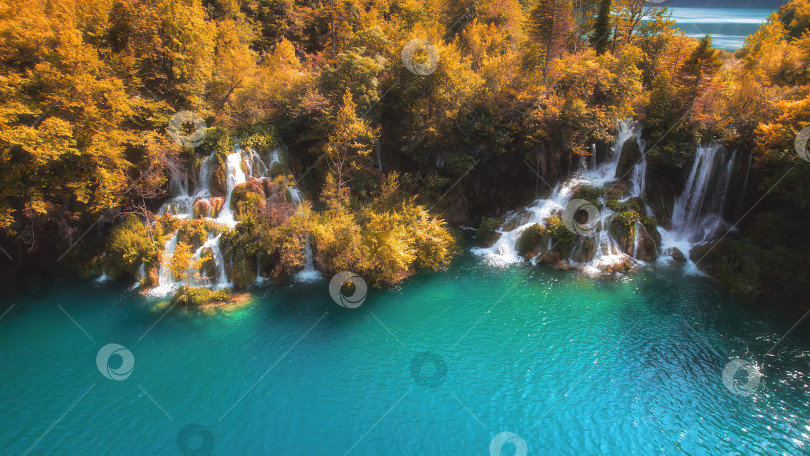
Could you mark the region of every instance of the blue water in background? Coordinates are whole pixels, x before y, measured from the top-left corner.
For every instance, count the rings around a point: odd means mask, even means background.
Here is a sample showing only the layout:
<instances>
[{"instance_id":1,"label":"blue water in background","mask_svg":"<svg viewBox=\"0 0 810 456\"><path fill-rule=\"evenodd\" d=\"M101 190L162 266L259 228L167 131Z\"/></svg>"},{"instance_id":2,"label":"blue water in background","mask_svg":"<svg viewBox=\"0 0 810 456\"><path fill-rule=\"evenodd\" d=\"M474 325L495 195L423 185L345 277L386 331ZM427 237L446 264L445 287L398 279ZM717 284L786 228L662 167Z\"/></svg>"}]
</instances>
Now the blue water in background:
<instances>
[{"instance_id":1,"label":"blue water in background","mask_svg":"<svg viewBox=\"0 0 810 456\"><path fill-rule=\"evenodd\" d=\"M467 254L445 273L416 275L396 291L372 290L361 308L349 311L330 300L325 280L310 284L275 284L255 289L255 302L231 314L210 315L154 309L155 301L126 290L126 284L97 285L58 281L51 296L39 301L19 300L0 322L0 403L2 407L0 453L40 455L157 455L161 454L284 455L488 455L491 438L505 430L524 438L530 455L629 455L808 454L810 393L810 342L796 330L767 354L794 323L768 313L749 311L731 301L704 278L685 277L680 269L650 267L626 280L600 281L526 265L503 269L493 269ZM736 357L756 360L765 375L753 396L733 395L722 382L723 366ZM120 343L132 352L135 362L131 376L121 382L104 378L95 364L99 348L109 343ZM185 440L183 448L215 444L207 451L181 453L177 433L193 422L206 432ZM414 366L417 354L426 352L440 362ZM515 447L507 443L502 454L508 456Z\"/></svg>"},{"instance_id":2,"label":"blue water in background","mask_svg":"<svg viewBox=\"0 0 810 456\"><path fill-rule=\"evenodd\" d=\"M714 46L731 51L740 49L744 44L747 36L757 31L760 25L764 23L773 10L767 9L713 8L688 8L674 7L668 9L672 12L672 17L676 22L675 26L684 32L687 37L701 38L707 33L711 33Z\"/></svg>"}]
</instances>

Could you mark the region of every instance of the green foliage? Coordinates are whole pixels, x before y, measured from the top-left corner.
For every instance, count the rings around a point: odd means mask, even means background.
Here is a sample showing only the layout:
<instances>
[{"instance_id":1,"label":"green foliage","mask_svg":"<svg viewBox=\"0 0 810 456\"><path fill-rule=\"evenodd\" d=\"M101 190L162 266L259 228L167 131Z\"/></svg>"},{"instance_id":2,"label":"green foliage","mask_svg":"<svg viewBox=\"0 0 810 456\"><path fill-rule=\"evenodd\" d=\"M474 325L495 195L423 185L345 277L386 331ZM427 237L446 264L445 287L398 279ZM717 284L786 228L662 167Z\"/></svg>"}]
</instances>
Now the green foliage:
<instances>
[{"instance_id":1,"label":"green foliage","mask_svg":"<svg viewBox=\"0 0 810 456\"><path fill-rule=\"evenodd\" d=\"M318 257L332 274L346 269L356 272L372 285L394 284L419 268L435 270L445 269L458 251L457 242L441 220L416 203L414 197L402 200L398 188L397 178L391 176L371 203L353 212L346 197L348 189L339 189L334 179L329 175L322 197L328 208L317 220L312 229L314 247Z\"/></svg>"},{"instance_id":2,"label":"green foliage","mask_svg":"<svg viewBox=\"0 0 810 456\"><path fill-rule=\"evenodd\" d=\"M129 216L113 228L108 238L106 250L110 259L117 269L124 271L135 277L142 262L149 263L156 261L158 252L157 243L152 239L145 226L140 222L136 216Z\"/></svg>"},{"instance_id":3,"label":"green foliage","mask_svg":"<svg viewBox=\"0 0 810 456\"><path fill-rule=\"evenodd\" d=\"M531 252L536 254L539 249L543 236L545 233L545 229L542 225L535 223L522 232L517 242L517 251L521 254L525 254Z\"/></svg>"},{"instance_id":4,"label":"green foliage","mask_svg":"<svg viewBox=\"0 0 810 456\"><path fill-rule=\"evenodd\" d=\"M552 240L553 250L557 251L566 256L570 254L574 247L576 242L576 235L566 228L561 218L556 215L552 215L546 221L546 230L550 235Z\"/></svg>"},{"instance_id":5,"label":"green foliage","mask_svg":"<svg viewBox=\"0 0 810 456\"><path fill-rule=\"evenodd\" d=\"M182 307L199 307L212 302L226 302L230 300L230 290L226 289L214 291L206 288L182 286L178 290L173 296L171 300L171 305L178 305Z\"/></svg>"},{"instance_id":6,"label":"green foliage","mask_svg":"<svg viewBox=\"0 0 810 456\"><path fill-rule=\"evenodd\" d=\"M480 220L476 235L477 239L483 244L488 246L494 244L501 235L495 231L504 223L502 219L490 217L485 217Z\"/></svg>"}]
</instances>

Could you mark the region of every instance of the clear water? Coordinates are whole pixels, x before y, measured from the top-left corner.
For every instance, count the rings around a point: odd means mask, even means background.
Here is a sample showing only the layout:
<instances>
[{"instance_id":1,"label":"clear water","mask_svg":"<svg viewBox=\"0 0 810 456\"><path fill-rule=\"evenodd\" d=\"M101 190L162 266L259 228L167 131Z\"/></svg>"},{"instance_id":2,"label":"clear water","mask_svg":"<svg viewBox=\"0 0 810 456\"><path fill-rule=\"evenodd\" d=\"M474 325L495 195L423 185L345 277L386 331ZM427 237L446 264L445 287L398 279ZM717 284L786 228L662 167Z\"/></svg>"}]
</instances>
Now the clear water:
<instances>
[{"instance_id":1,"label":"clear water","mask_svg":"<svg viewBox=\"0 0 810 456\"><path fill-rule=\"evenodd\" d=\"M715 47L732 51L740 49L744 45L746 36L755 32L774 10L768 9L728 8L685 8L674 7L669 9L673 18L676 22L675 26L684 32L687 37L701 38L707 33L711 33L713 43Z\"/></svg>"},{"instance_id":2,"label":"clear water","mask_svg":"<svg viewBox=\"0 0 810 456\"><path fill-rule=\"evenodd\" d=\"M765 355L793 323L773 315L749 311L734 304L702 278L684 277L681 270L648 268L627 281L599 281L525 265L495 270L468 253L447 272L418 275L397 291L371 291L363 306L353 311L337 306L328 296L327 281L258 287L254 303L230 315L210 316L151 310L155 301L125 290L129 284L58 282L49 298L34 302L18 300L0 322L0 402L2 406L0 445L2 454L76 455L99 454L132 455L182 454L176 442L181 429L194 422L211 433L184 439L190 449L213 442L212 454L235 455L485 455L495 434L510 430L525 440L529 455L806 454L809 437L810 349L800 327ZM736 356L758 361L764 374L758 391L747 397L730 393L721 380L723 367ZM105 378L96 366L97 352L108 343L118 343L133 352L135 368L122 382ZM431 352L441 363L425 362L420 378L411 375L413 358L420 352ZM109 366L115 370L122 360L114 356ZM508 443L501 454L509 455L516 447Z\"/></svg>"}]
</instances>

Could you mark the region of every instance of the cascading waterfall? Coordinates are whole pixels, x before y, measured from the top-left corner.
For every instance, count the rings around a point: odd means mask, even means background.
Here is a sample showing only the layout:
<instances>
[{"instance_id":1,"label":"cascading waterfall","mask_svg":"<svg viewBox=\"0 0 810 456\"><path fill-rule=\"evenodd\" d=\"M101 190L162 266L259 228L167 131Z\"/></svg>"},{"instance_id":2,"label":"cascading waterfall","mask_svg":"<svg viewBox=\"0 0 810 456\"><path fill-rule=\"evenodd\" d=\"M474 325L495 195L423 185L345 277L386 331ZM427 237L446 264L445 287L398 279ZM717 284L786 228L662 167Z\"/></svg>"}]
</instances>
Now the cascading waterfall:
<instances>
[{"instance_id":1,"label":"cascading waterfall","mask_svg":"<svg viewBox=\"0 0 810 456\"><path fill-rule=\"evenodd\" d=\"M162 254L163 262L159 265L158 286L150 290L149 295L163 296L173 291L182 284L220 289L232 286L227 274L227 265L233 268L233 256L225 257L220 246L221 233L217 235L210 233L204 243L195 250L189 262L189 267L183 278L174 277L169 262L173 259L179 236L178 229L166 243ZM237 225L231 205L233 191L239 185L254 179L268 179L274 165L281 163L281 151L277 148L270 153L269 162L265 163L261 155L251 149L243 149L237 144L231 153L226 156L224 161L225 183L225 191L221 209L216 216L209 216L204 219L221 225L227 230ZM211 198L210 182L214 171L215 155L211 154L200 162L198 179L193 193L188 191L188 186L178 177L171 186L176 195L168 200L161 208L160 213L164 213L180 219L194 218L194 203L201 199ZM298 281L313 281L321 278L321 274L315 269L310 241L307 237L304 249L305 255L304 268L294 276ZM208 251L215 267L214 277L208 277L209 271L194 270L191 266L197 263ZM294 185L286 188L293 203L300 208L303 201L303 194ZM261 260L257 258L256 262L257 284L265 281L261 274ZM206 267L211 267L210 261Z\"/></svg>"},{"instance_id":2,"label":"cascading waterfall","mask_svg":"<svg viewBox=\"0 0 810 456\"><path fill-rule=\"evenodd\" d=\"M145 263L143 262L142 261L139 267L138 272L136 279L136 281L130 288L130 290L134 290L142 286L142 280L145 279L146 275Z\"/></svg>"},{"instance_id":3,"label":"cascading waterfall","mask_svg":"<svg viewBox=\"0 0 810 456\"><path fill-rule=\"evenodd\" d=\"M226 157L226 196L222 207L215 221L229 227L234 227L236 224L231 207L231 198L233 189L237 186L247 181L247 176L242 168L243 161L241 148L237 146L235 150Z\"/></svg>"},{"instance_id":4,"label":"cascading waterfall","mask_svg":"<svg viewBox=\"0 0 810 456\"><path fill-rule=\"evenodd\" d=\"M321 278L321 274L314 266L312 250L309 237L308 235L305 244L305 260L304 269L298 272L295 277L298 281L305 282L310 282L315 281Z\"/></svg>"},{"instance_id":5,"label":"cascading waterfall","mask_svg":"<svg viewBox=\"0 0 810 456\"><path fill-rule=\"evenodd\" d=\"M155 296L163 296L169 293L175 289L177 285L174 279L172 269L169 263L173 257L177 244L179 236L179 230L174 232L171 238L166 242L159 267L158 278L158 286L149 291L149 293Z\"/></svg>"},{"instance_id":6,"label":"cascading waterfall","mask_svg":"<svg viewBox=\"0 0 810 456\"><path fill-rule=\"evenodd\" d=\"M504 223L497 231L501 237L489 248L474 248L470 251L485 258L488 263L498 266L505 266L523 261L516 247L518 239L523 232L535 223L543 224L555 211L563 210L572 197L573 191L577 186L585 185L595 187L601 187L616 180L616 172L625 142L634 136L640 137L641 129L639 124L630 119L620 122L616 141L602 164L596 165L594 157L594 166L589 170L582 169L573 177L555 187L548 198L537 200L521 212L509 214ZM622 253L617 243L609 234L613 212L605 206L600 211L601 228L595 235L596 256L583 268L588 272L604 266L618 263L625 260L628 256ZM646 171L639 172L639 193L643 190L643 177ZM509 230L504 228L514 223L517 218L516 228ZM580 244L572 255L582 248ZM535 264L537 256L530 261ZM548 251L552 248L549 241ZM642 162L646 165L646 159Z\"/></svg>"},{"instance_id":7,"label":"cascading waterfall","mask_svg":"<svg viewBox=\"0 0 810 456\"><path fill-rule=\"evenodd\" d=\"M250 179L258 179L268 178L271 165L280 162L278 150L272 152L270 165L266 165L260 154L251 149L243 149L237 144L233 151L225 157L225 167L226 187L223 205L216 217L207 217L206 220L222 225L229 229L235 227L237 223L230 205L233 190L237 186L246 182ZM179 178L174 178L171 187L177 194L166 202L159 211L180 219L194 218L194 202L211 197L210 184L215 162L214 154L210 154L200 162L197 184L192 194L188 190L188 186L183 184ZM225 259L220 246L221 234L215 236L209 232L208 238L193 254L190 263L197 262L206 251L210 251L216 270L216 277L209 277L196 271L188 271L185 284L196 286L205 286L218 289L232 286L227 276ZM162 256L164 260L159 266L158 279L158 286L150 290L149 294L156 296L163 296L173 291L180 285L179 278L174 277L168 263L173 259L178 240L179 230L166 243Z\"/></svg>"},{"instance_id":8,"label":"cascading waterfall","mask_svg":"<svg viewBox=\"0 0 810 456\"><path fill-rule=\"evenodd\" d=\"M670 261L675 248L679 249L687 258L692 247L710 240L729 227L722 218L730 185L733 167L737 154L735 150L730 156L720 143L713 143L706 146L698 147L695 159L684 190L676 200L673 211L671 231L659 228L662 238L662 249L668 256L661 258L665 261ZM696 271L690 259L689 265Z\"/></svg>"},{"instance_id":9,"label":"cascading waterfall","mask_svg":"<svg viewBox=\"0 0 810 456\"><path fill-rule=\"evenodd\" d=\"M647 162L644 141L640 139L640 132L639 130L638 142L641 155L641 160L634 165L631 180L631 185L630 192L633 197L638 197L642 195L644 191L646 183L646 178Z\"/></svg>"}]
</instances>

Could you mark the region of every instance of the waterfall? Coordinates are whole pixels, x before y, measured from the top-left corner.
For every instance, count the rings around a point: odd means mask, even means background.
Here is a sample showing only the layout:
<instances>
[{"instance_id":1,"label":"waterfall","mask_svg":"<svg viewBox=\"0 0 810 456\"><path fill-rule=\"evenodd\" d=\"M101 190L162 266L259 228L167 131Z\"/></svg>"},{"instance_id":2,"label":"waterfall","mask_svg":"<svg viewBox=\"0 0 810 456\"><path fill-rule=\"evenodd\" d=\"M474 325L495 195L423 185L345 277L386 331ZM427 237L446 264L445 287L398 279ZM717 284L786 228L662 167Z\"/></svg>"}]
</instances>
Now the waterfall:
<instances>
[{"instance_id":1,"label":"waterfall","mask_svg":"<svg viewBox=\"0 0 810 456\"><path fill-rule=\"evenodd\" d=\"M647 160L646 158L645 145L644 141L640 139L640 132L639 130L638 142L642 160L634 165L631 180L631 186L630 191L632 196L637 197L641 196L645 190L646 180Z\"/></svg>"},{"instance_id":2,"label":"waterfall","mask_svg":"<svg viewBox=\"0 0 810 456\"><path fill-rule=\"evenodd\" d=\"M733 167L737 154L736 150L730 156L720 143L715 142L705 146L699 146L684 190L676 199L673 211L671 231L659 227L662 237L662 251L671 255L663 261L671 260L672 248L678 248L687 258L692 247L710 240L729 227L722 218L731 181ZM690 259L689 264L692 270L697 271Z\"/></svg>"},{"instance_id":3,"label":"waterfall","mask_svg":"<svg viewBox=\"0 0 810 456\"><path fill-rule=\"evenodd\" d=\"M212 254L218 273L217 283L215 284L215 288L219 289L231 287L233 285L228 281L225 266L225 261L219 244L220 234L215 237L210 243L210 247Z\"/></svg>"},{"instance_id":4,"label":"waterfall","mask_svg":"<svg viewBox=\"0 0 810 456\"><path fill-rule=\"evenodd\" d=\"M718 230L725 228L725 224L722 220L722 211L725 205L725 201L731 178L731 172L736 155L736 150L728 160L726 152L720 143L713 143L707 146L698 147L696 157L684 190L675 202L672 218L673 231L683 238L692 242L698 242L706 240L713 236ZM721 166L726 159L726 166Z\"/></svg>"},{"instance_id":5,"label":"waterfall","mask_svg":"<svg viewBox=\"0 0 810 456\"><path fill-rule=\"evenodd\" d=\"M173 279L172 269L170 263L177 245L179 234L179 230L177 230L167 242L166 242L160 263L158 277L158 286L152 289L149 293L156 296L163 296L174 290L176 286L176 284Z\"/></svg>"},{"instance_id":6,"label":"waterfall","mask_svg":"<svg viewBox=\"0 0 810 456\"><path fill-rule=\"evenodd\" d=\"M304 269L298 272L295 277L298 281L307 282L315 281L321 278L321 273L314 268L313 255L309 237L308 235L305 244L305 260Z\"/></svg>"},{"instance_id":7,"label":"waterfall","mask_svg":"<svg viewBox=\"0 0 810 456\"><path fill-rule=\"evenodd\" d=\"M233 268L233 257L225 258L220 245L221 233L217 235L210 233L204 243L195 250L187 266L184 277L174 277L170 266L178 243L179 231L178 229L165 244L158 273L158 285L148 293L155 296L164 296L175 290L180 284L179 280L183 280L186 285L208 287L216 290L233 286L226 273L227 260ZM205 217L208 221L216 223L227 229L232 229L237 225L231 205L233 192L235 188L251 179L268 179L273 166L281 162L280 148L271 152L268 165L259 153L251 149L243 149L237 144L224 161L226 184L223 205L216 217ZM196 187L193 192L188 192L188 186L175 179L171 186L176 195L168 200L161 208L160 212L182 219L194 217L194 203L200 199L211 198L210 183L214 170L215 154L211 154L200 162L199 175ZM307 237L304 249L305 255L304 268L294 276L300 281L310 281L319 279L322 275L315 269L310 241ZM214 277L207 277L208 270L204 275L192 267L209 250L216 269ZM300 206L303 201L303 195L296 187L286 188L294 205ZM257 283L262 283L260 258L256 259ZM145 276L145 270L140 275Z\"/></svg>"},{"instance_id":8,"label":"waterfall","mask_svg":"<svg viewBox=\"0 0 810 456\"><path fill-rule=\"evenodd\" d=\"M516 249L517 241L522 233L535 223L543 224L556 210L563 210L571 199L574 188L581 185L601 187L616 180L616 172L624 143L634 136L640 137L640 125L630 119L619 122L617 138L604 162L578 174L555 187L548 198L536 200L520 213L509 214L504 223L497 231L501 236L491 247L470 249L472 253L483 257L488 263L498 266L504 266L524 261ZM588 265L594 268L623 261L628 257L621 253L616 241L612 239L608 231L613 213L605 206L600 212L602 229L596 234L597 248L597 256ZM517 217L518 226L511 230L503 229Z\"/></svg>"},{"instance_id":9,"label":"waterfall","mask_svg":"<svg viewBox=\"0 0 810 456\"><path fill-rule=\"evenodd\" d=\"M301 205L302 198L301 193L298 189L294 187L291 187L286 190L289 192L292 202L297 206Z\"/></svg>"},{"instance_id":10,"label":"waterfall","mask_svg":"<svg viewBox=\"0 0 810 456\"><path fill-rule=\"evenodd\" d=\"M142 280L146 278L145 262L141 262L140 267L139 265L138 273L136 278L136 282L130 287L130 290L134 290L142 286Z\"/></svg>"},{"instance_id":11,"label":"waterfall","mask_svg":"<svg viewBox=\"0 0 810 456\"><path fill-rule=\"evenodd\" d=\"M186 181L173 176L170 185L170 189L175 188L177 195L167 200L158 211L158 214L170 214L177 218L184 219L193 217L193 204L199 198L210 197L210 190L209 186L212 158L214 154L210 154L201 161L197 184L198 187L192 195L189 194L188 186Z\"/></svg>"},{"instance_id":12,"label":"waterfall","mask_svg":"<svg viewBox=\"0 0 810 456\"><path fill-rule=\"evenodd\" d=\"M236 224L231 207L231 198L233 189L238 185L247 182L247 177L242 168L243 161L242 156L242 150L237 146L234 151L226 157L226 196L221 210L215 221L229 227L234 227Z\"/></svg>"},{"instance_id":13,"label":"waterfall","mask_svg":"<svg viewBox=\"0 0 810 456\"><path fill-rule=\"evenodd\" d=\"M264 283L267 279L261 275L261 263L260 258L258 255L255 257L256 269L256 278L255 282L256 284L260 284Z\"/></svg>"}]
</instances>

